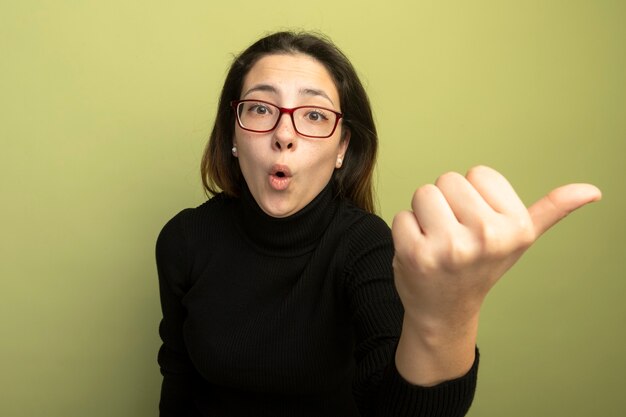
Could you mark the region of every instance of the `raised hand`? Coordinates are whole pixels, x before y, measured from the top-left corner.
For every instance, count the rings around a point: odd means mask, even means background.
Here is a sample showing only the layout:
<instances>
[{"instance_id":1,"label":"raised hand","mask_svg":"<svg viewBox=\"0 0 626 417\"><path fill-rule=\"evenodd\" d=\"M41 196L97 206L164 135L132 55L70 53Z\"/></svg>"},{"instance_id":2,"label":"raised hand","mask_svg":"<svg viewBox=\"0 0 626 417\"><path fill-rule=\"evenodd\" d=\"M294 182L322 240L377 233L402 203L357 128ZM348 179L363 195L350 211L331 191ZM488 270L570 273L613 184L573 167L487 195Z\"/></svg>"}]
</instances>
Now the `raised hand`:
<instances>
[{"instance_id":1,"label":"raised hand","mask_svg":"<svg viewBox=\"0 0 626 417\"><path fill-rule=\"evenodd\" d=\"M412 211L400 212L393 220L392 231L396 253L393 262L395 283L405 309L405 330L412 332L414 337L437 340L475 340L479 310L486 295L496 282L520 257L537 238L569 213L590 202L600 200L601 192L590 184L571 184L555 189L527 209L506 179L496 171L483 165L470 169L465 177L456 173L443 174L435 183L420 187L413 196Z\"/></svg>"}]
</instances>

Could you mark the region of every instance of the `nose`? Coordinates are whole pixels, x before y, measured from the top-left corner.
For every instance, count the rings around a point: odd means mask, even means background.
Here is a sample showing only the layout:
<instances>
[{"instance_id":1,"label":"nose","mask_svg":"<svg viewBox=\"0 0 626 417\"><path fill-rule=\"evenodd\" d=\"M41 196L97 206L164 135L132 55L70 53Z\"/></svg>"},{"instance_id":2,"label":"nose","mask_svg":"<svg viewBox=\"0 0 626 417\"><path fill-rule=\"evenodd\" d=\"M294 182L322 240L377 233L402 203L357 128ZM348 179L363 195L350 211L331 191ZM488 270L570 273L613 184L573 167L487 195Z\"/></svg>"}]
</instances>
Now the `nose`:
<instances>
[{"instance_id":1,"label":"nose","mask_svg":"<svg viewBox=\"0 0 626 417\"><path fill-rule=\"evenodd\" d=\"M293 125L293 122L289 114L282 114L280 117L279 122L274 131L273 137L274 141L273 145L276 149L281 150L290 150L295 149L296 144L297 140L297 133Z\"/></svg>"}]
</instances>

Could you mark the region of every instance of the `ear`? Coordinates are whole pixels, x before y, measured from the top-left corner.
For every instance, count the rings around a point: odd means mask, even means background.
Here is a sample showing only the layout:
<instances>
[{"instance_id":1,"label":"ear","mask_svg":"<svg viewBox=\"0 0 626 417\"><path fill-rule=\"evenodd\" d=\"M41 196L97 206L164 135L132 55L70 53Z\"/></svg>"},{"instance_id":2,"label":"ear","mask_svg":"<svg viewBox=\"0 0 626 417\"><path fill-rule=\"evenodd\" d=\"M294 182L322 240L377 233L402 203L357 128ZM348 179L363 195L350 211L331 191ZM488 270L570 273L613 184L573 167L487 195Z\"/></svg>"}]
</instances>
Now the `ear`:
<instances>
[{"instance_id":1,"label":"ear","mask_svg":"<svg viewBox=\"0 0 626 417\"><path fill-rule=\"evenodd\" d=\"M337 158L335 165L336 169L341 168L344 159L349 146L350 138L350 130L345 130L342 134L342 138L339 144Z\"/></svg>"},{"instance_id":2,"label":"ear","mask_svg":"<svg viewBox=\"0 0 626 417\"><path fill-rule=\"evenodd\" d=\"M345 129L342 133L342 137L339 146L339 151L342 156L345 156L346 153L349 145L351 134L351 133L349 129Z\"/></svg>"}]
</instances>

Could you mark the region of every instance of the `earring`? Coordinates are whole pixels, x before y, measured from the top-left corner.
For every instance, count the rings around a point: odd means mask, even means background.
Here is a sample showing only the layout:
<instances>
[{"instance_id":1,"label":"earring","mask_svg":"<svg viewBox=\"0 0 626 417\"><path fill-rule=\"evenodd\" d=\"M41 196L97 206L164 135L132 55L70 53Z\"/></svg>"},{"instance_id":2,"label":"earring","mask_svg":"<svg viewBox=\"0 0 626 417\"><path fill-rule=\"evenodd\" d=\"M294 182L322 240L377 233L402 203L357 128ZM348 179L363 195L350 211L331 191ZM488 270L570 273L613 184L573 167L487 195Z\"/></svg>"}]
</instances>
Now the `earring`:
<instances>
[{"instance_id":1,"label":"earring","mask_svg":"<svg viewBox=\"0 0 626 417\"><path fill-rule=\"evenodd\" d=\"M336 164L336 168L340 168L342 165L343 160L342 160L341 156L338 156L337 159Z\"/></svg>"},{"instance_id":2,"label":"earring","mask_svg":"<svg viewBox=\"0 0 626 417\"><path fill-rule=\"evenodd\" d=\"M233 155L233 156L237 156L237 147L235 146L233 146L231 150L231 151Z\"/></svg>"}]
</instances>

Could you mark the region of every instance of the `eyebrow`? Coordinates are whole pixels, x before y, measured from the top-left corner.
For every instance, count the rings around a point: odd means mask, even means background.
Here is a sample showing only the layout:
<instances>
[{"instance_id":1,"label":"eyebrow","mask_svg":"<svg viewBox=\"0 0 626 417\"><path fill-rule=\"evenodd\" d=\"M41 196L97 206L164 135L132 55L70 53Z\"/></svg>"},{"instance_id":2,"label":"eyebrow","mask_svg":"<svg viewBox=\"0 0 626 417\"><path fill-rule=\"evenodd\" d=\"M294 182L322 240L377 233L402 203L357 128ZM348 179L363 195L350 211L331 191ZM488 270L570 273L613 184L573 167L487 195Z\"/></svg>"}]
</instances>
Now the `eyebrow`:
<instances>
[{"instance_id":1,"label":"eyebrow","mask_svg":"<svg viewBox=\"0 0 626 417\"><path fill-rule=\"evenodd\" d=\"M320 96L328 100L334 106L335 104L331 98L322 90L311 88L304 88L300 89L298 93L305 96ZM267 84L259 84L252 87L245 92L242 96L242 98L253 92L258 91L269 92L274 94L278 94L278 90L274 86Z\"/></svg>"}]
</instances>

